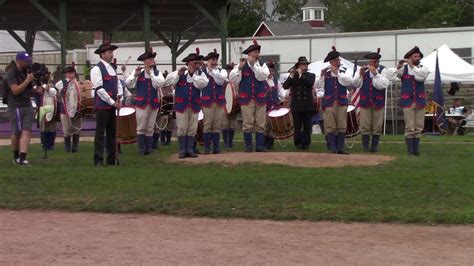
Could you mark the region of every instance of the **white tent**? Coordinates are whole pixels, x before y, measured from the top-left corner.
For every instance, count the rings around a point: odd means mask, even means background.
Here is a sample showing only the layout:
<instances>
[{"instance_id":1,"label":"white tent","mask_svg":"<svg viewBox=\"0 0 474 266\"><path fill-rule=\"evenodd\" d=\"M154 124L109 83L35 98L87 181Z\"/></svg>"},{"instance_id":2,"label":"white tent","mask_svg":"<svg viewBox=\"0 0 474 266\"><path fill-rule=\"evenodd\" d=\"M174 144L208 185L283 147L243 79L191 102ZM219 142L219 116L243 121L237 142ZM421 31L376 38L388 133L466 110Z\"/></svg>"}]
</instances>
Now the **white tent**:
<instances>
[{"instance_id":1,"label":"white tent","mask_svg":"<svg viewBox=\"0 0 474 266\"><path fill-rule=\"evenodd\" d=\"M330 65L329 62L323 62L323 60L319 60L310 64L308 67L308 71L315 74L317 77L318 78L319 78L321 70L329 66ZM352 76L352 74L354 70L354 63L348 60L341 57L340 56L342 68L343 67L347 68L346 72L350 73ZM361 67L357 67L358 70Z\"/></svg>"},{"instance_id":2,"label":"white tent","mask_svg":"<svg viewBox=\"0 0 474 266\"><path fill-rule=\"evenodd\" d=\"M438 53L438 59L441 77L441 81L444 83L456 82L469 83L474 83L474 66L468 63L461 58L456 54L445 44L437 49ZM430 69L430 73L426 81L428 83L433 83L434 81L436 61L436 51L434 51L427 56L426 56L421 60L421 64L426 66Z\"/></svg>"}]
</instances>

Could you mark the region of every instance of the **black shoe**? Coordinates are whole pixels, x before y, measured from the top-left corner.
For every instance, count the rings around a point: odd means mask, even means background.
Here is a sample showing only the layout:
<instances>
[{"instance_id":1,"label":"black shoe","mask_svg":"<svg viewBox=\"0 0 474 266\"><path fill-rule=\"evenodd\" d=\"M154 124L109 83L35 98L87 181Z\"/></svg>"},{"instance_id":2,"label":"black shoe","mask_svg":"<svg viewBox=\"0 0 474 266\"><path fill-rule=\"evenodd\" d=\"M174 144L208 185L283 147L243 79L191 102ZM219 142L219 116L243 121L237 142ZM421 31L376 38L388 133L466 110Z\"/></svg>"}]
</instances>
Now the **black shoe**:
<instances>
[{"instance_id":1,"label":"black shoe","mask_svg":"<svg viewBox=\"0 0 474 266\"><path fill-rule=\"evenodd\" d=\"M104 165L103 161L95 161L94 163L94 167L103 166Z\"/></svg>"},{"instance_id":2,"label":"black shoe","mask_svg":"<svg viewBox=\"0 0 474 266\"><path fill-rule=\"evenodd\" d=\"M351 154L343 150L339 151L337 151L337 154L346 155L347 155Z\"/></svg>"},{"instance_id":3,"label":"black shoe","mask_svg":"<svg viewBox=\"0 0 474 266\"><path fill-rule=\"evenodd\" d=\"M186 153L186 157L195 158L199 156L193 152L191 153Z\"/></svg>"}]
</instances>

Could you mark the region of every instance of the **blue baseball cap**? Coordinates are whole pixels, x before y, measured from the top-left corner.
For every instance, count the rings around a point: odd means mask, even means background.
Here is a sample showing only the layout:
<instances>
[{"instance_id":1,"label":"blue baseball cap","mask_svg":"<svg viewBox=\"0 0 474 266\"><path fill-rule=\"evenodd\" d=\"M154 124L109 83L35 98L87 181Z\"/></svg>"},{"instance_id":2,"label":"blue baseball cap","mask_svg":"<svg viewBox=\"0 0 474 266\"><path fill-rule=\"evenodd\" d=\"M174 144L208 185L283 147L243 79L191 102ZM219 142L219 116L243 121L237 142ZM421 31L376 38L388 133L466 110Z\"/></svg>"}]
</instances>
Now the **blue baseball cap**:
<instances>
[{"instance_id":1,"label":"blue baseball cap","mask_svg":"<svg viewBox=\"0 0 474 266\"><path fill-rule=\"evenodd\" d=\"M24 52L20 52L16 54L16 61L20 61L29 62L31 63L32 62L32 58L31 55L26 52L22 51Z\"/></svg>"}]
</instances>

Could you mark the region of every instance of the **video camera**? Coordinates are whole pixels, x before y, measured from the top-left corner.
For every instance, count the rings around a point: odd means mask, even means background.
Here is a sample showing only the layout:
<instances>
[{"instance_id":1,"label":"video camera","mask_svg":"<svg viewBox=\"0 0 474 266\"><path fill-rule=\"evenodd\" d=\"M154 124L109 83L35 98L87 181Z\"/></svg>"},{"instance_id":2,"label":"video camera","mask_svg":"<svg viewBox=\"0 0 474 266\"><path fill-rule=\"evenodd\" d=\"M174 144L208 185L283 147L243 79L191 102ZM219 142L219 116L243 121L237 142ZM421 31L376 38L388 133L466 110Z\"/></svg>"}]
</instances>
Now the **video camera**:
<instances>
[{"instance_id":1,"label":"video camera","mask_svg":"<svg viewBox=\"0 0 474 266\"><path fill-rule=\"evenodd\" d=\"M32 73L34 78L33 83L32 81L33 86L39 86L43 84L47 84L48 83L50 78L50 74L51 74L45 64L35 63L34 63L27 68L28 73Z\"/></svg>"}]
</instances>

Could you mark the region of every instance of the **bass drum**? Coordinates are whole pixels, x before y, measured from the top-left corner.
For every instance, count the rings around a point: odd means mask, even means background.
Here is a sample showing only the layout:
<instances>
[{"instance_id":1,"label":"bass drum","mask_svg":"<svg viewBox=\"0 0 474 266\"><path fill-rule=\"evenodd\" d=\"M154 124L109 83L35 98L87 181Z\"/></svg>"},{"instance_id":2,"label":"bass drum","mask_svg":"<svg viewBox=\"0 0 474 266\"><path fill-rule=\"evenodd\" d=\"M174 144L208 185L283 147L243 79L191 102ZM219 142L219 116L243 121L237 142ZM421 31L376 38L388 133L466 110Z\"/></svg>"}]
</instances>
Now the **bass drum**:
<instances>
[{"instance_id":1,"label":"bass drum","mask_svg":"<svg viewBox=\"0 0 474 266\"><path fill-rule=\"evenodd\" d=\"M92 91L93 89L92 82L88 80L84 80L86 81L81 81L79 85L80 91L80 100L78 108L78 113L82 116L91 117L94 113L94 99L92 96Z\"/></svg>"}]
</instances>

